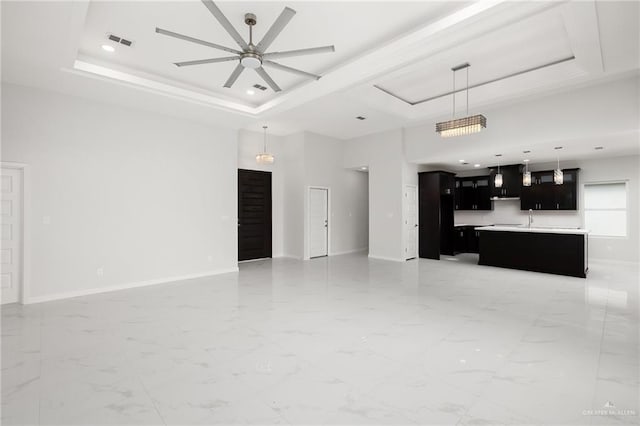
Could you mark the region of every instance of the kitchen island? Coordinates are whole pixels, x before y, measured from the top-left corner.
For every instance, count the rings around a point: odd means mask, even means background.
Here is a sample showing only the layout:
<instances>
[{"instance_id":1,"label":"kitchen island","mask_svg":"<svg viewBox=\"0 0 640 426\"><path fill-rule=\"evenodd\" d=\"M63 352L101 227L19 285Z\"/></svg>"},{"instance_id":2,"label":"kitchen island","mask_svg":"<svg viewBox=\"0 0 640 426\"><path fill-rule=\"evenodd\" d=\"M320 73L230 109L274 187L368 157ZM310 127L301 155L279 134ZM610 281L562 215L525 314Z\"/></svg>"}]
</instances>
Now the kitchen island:
<instances>
[{"instance_id":1,"label":"kitchen island","mask_svg":"<svg viewBox=\"0 0 640 426\"><path fill-rule=\"evenodd\" d=\"M585 278L588 270L588 231L583 229L561 228L550 228L519 226L488 226L474 228L479 234L479 264L493 266L564 275Z\"/></svg>"}]
</instances>

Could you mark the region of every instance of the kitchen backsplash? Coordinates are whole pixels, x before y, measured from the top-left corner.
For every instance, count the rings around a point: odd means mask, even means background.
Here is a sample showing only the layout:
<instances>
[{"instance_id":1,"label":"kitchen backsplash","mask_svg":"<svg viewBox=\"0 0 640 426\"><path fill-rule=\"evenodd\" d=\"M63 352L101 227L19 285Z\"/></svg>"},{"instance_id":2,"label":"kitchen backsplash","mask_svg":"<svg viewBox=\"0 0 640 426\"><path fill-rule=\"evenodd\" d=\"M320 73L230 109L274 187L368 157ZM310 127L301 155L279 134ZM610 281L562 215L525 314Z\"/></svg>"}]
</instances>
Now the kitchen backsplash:
<instances>
[{"instance_id":1,"label":"kitchen backsplash","mask_svg":"<svg viewBox=\"0 0 640 426\"><path fill-rule=\"evenodd\" d=\"M528 224L528 211L524 211L520 210L520 199L516 200L506 200L494 201L494 210L490 211L455 211L454 216L455 224L483 225L496 224ZM574 211L533 211L533 222L532 226L547 226L556 227L579 228L583 227L582 215L580 210Z\"/></svg>"}]
</instances>

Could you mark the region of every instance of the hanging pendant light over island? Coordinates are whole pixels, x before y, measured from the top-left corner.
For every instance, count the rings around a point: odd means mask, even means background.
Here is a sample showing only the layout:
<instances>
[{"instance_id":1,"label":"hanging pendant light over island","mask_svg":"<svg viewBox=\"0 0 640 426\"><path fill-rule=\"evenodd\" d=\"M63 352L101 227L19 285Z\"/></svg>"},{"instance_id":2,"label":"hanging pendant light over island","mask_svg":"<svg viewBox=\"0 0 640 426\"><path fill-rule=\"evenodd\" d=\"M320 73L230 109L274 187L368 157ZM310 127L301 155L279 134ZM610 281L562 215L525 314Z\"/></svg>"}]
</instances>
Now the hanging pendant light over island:
<instances>
[{"instance_id":1,"label":"hanging pendant light over island","mask_svg":"<svg viewBox=\"0 0 640 426\"><path fill-rule=\"evenodd\" d=\"M479 132L484 128L486 128L486 117L480 114L469 116L468 100L469 86L469 63L465 63L452 68L453 74L453 89L452 93L453 103L453 119L443 122L436 123L436 132L442 137L450 137L466 135ZM456 119L455 116L455 97L456 93L455 86L455 72L466 68L466 112L467 116L462 118Z\"/></svg>"}]
</instances>

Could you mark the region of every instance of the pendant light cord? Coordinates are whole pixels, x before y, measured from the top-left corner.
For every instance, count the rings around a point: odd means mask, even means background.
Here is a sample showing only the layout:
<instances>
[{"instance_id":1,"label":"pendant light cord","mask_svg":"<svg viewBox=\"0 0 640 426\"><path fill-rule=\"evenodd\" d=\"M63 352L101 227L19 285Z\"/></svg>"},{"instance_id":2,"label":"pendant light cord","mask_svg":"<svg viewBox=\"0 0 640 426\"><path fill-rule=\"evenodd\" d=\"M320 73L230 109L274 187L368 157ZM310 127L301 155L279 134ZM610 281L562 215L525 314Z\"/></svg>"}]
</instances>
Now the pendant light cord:
<instances>
[{"instance_id":1,"label":"pendant light cord","mask_svg":"<svg viewBox=\"0 0 640 426\"><path fill-rule=\"evenodd\" d=\"M466 70L466 115L469 116L469 107L468 109L469 101L469 91L468 93L469 85L469 67L467 67Z\"/></svg>"},{"instance_id":2,"label":"pendant light cord","mask_svg":"<svg viewBox=\"0 0 640 426\"><path fill-rule=\"evenodd\" d=\"M264 132L263 150L264 153L268 152L266 150L267 130L267 126L263 126Z\"/></svg>"},{"instance_id":3,"label":"pendant light cord","mask_svg":"<svg viewBox=\"0 0 640 426\"><path fill-rule=\"evenodd\" d=\"M453 111L452 118L455 119L455 108L456 110L455 101L456 94L455 87L455 83L456 79L455 78L456 72L457 71L453 70L453 97L452 95L453 101Z\"/></svg>"}]
</instances>

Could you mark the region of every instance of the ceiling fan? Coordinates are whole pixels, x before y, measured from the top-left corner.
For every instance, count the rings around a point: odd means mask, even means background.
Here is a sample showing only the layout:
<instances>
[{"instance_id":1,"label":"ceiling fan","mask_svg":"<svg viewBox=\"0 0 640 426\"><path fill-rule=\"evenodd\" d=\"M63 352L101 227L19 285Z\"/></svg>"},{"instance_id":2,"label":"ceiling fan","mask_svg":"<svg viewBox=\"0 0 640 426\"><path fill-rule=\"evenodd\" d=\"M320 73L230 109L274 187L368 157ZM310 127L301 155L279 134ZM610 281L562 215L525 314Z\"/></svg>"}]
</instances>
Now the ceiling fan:
<instances>
[{"instance_id":1,"label":"ceiling fan","mask_svg":"<svg viewBox=\"0 0 640 426\"><path fill-rule=\"evenodd\" d=\"M252 30L257 21L256 15L249 13L245 14L245 22L249 27L249 42L247 43L212 0L201 0L222 26L243 50L238 50L159 28L155 28L157 33L235 54L234 56L178 62L174 64L179 67L232 61L239 60L238 65L223 86L230 89L245 68L254 69L261 78L276 92L281 92L280 88L264 69L262 65L318 80L320 76L274 62L270 59L308 55L335 51L334 45L303 49L275 52L266 52L268 48L296 13L293 9L286 7L266 33L263 38L257 45L253 45Z\"/></svg>"}]
</instances>

